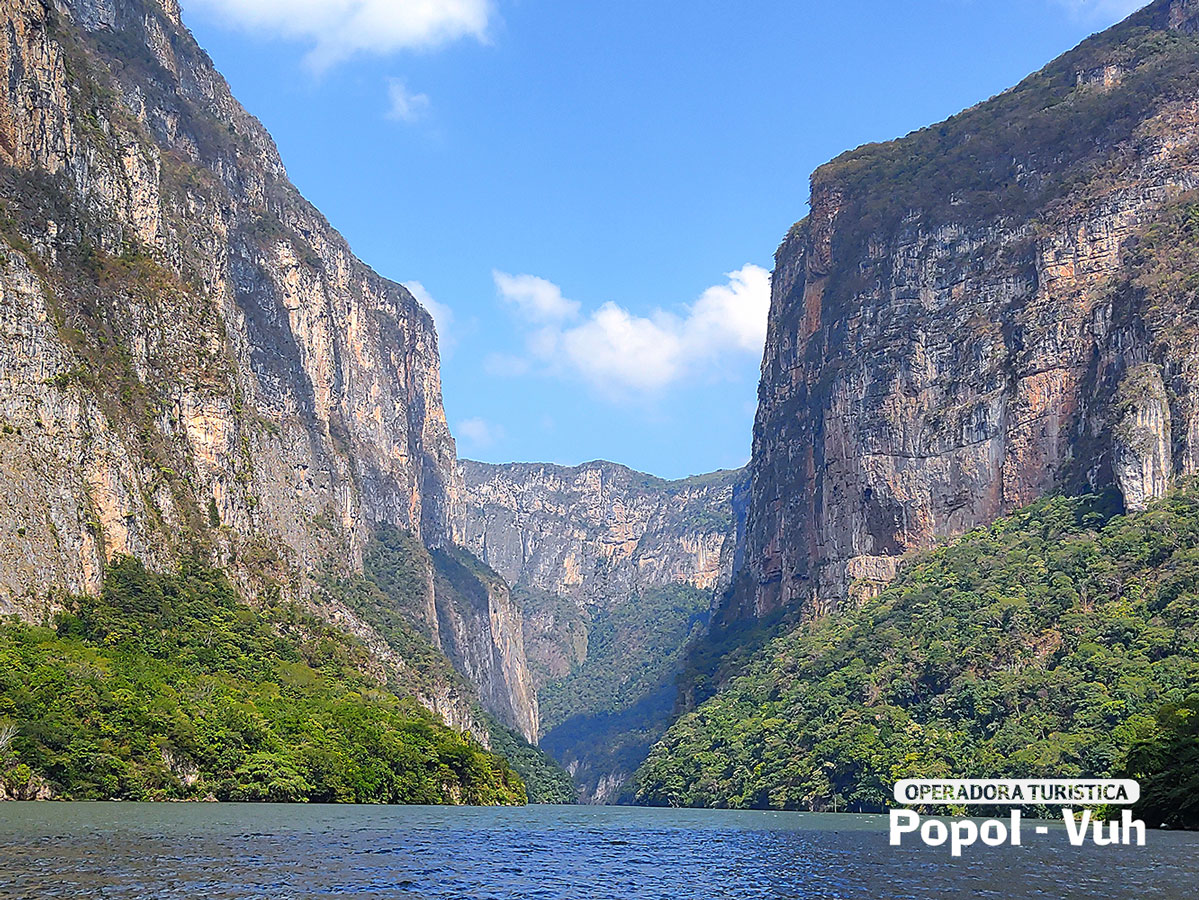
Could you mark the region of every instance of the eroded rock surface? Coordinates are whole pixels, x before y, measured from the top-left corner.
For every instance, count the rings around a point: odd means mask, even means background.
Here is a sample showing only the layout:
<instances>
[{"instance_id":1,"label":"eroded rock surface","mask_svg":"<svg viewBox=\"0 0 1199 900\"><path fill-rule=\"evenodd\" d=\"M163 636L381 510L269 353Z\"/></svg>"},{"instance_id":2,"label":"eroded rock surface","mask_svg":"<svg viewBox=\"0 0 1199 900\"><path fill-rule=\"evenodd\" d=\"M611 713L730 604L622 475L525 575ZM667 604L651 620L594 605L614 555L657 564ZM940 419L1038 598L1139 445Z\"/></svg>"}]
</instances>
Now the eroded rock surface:
<instances>
[{"instance_id":1,"label":"eroded rock surface","mask_svg":"<svg viewBox=\"0 0 1199 900\"><path fill-rule=\"evenodd\" d=\"M289 182L271 137L241 106L182 24L175 0L10 0L0 12L0 391L0 612L42 618L68 594L96 591L114 554L131 554L160 569L196 552L226 569L250 597L276 590L307 603L368 642L383 662L404 665L349 609L319 594L321 577L358 571L375 523L395 524L432 549L452 546L462 485L441 399L437 339L431 317L403 287L380 277L355 257L343 239ZM433 635L440 646L467 648L460 659L478 678L479 693L525 733L536 734L536 710L521 649L519 609L497 588L482 621L450 616L441 625L467 632ZM478 731L467 700L449 690L420 698L452 723Z\"/></svg>"},{"instance_id":2,"label":"eroded rock surface","mask_svg":"<svg viewBox=\"0 0 1199 900\"><path fill-rule=\"evenodd\" d=\"M811 215L794 227L778 249L751 464L752 482L745 569L726 617L759 616L787 606L819 615L855 590L868 591L892 578L901 555L985 523L1052 490L1118 487L1130 509L1159 497L1173 478L1194 474L1199 450L1199 372L1196 351L1191 217L1199 184L1199 8L1192 2L1159 0L1110 31L1089 40L1009 92L895 143L865 146L819 169L812 178Z\"/></svg>"}]
</instances>

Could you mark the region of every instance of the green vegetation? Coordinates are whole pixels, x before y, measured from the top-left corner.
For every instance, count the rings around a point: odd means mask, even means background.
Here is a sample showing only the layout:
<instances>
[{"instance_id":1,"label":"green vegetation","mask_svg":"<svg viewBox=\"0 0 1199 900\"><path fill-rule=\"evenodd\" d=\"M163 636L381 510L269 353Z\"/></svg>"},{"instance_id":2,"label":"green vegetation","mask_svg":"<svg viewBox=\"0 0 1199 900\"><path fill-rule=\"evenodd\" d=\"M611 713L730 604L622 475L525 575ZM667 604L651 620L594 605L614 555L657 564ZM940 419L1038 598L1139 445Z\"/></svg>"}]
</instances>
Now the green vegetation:
<instances>
[{"instance_id":1,"label":"green vegetation","mask_svg":"<svg viewBox=\"0 0 1199 900\"><path fill-rule=\"evenodd\" d=\"M662 736L671 720L676 693L671 677L667 677L657 688L625 708L616 711L584 713L570 717L541 738L541 747L555 758L571 764L577 784L583 789L595 792L588 801L627 803L633 799L626 784L611 784L610 779L626 780L646 758L650 750Z\"/></svg>"},{"instance_id":2,"label":"green vegetation","mask_svg":"<svg viewBox=\"0 0 1199 900\"><path fill-rule=\"evenodd\" d=\"M430 638L437 603L466 602L487 590L477 578L499 578L463 549L432 554L411 535L388 524L378 524L364 554L364 575L327 579L323 587L327 594L350 608L402 657L409 677L405 688L431 695L456 695L488 729L493 752L503 756L524 781L530 803L573 803L576 797L573 781L550 757L482 709L474 689ZM441 584L440 596L434 594L434 582Z\"/></svg>"},{"instance_id":3,"label":"green vegetation","mask_svg":"<svg viewBox=\"0 0 1199 900\"><path fill-rule=\"evenodd\" d=\"M189 562L177 574L151 574L136 560L122 557L109 569L100 597L77 597L49 629L8 622L0 626L0 739L0 777L7 792L20 795L33 781L44 780L60 798L195 799L211 796L222 800L488 804L524 802L524 786L506 762L362 674L369 661L362 646L288 605L273 604L258 612L243 603L222 574Z\"/></svg>"},{"instance_id":4,"label":"green vegetation","mask_svg":"<svg viewBox=\"0 0 1199 900\"><path fill-rule=\"evenodd\" d=\"M364 552L364 574L325 579L322 588L328 596L344 604L375 630L404 661L407 677L406 690L432 695L448 693L469 696L472 688L430 639L431 632L426 617L420 612L427 605L432 609L427 570L428 552L409 535L391 526L379 526L374 537Z\"/></svg>"},{"instance_id":5,"label":"green vegetation","mask_svg":"<svg viewBox=\"0 0 1199 900\"><path fill-rule=\"evenodd\" d=\"M545 684L539 695L543 725L548 731L573 716L616 712L627 708L670 679L688 642L703 629L711 600L710 593L685 585L673 585L648 591L628 602L598 613L588 629L586 661L564 678Z\"/></svg>"},{"instance_id":6,"label":"green vegetation","mask_svg":"<svg viewBox=\"0 0 1199 900\"><path fill-rule=\"evenodd\" d=\"M573 804L577 802L577 790L572 778L556 761L541 749L532 745L519 733L497 721L494 717L484 714L489 730L491 750L504 758L521 777L526 786L528 802L536 804Z\"/></svg>"},{"instance_id":7,"label":"green vegetation","mask_svg":"<svg viewBox=\"0 0 1199 900\"><path fill-rule=\"evenodd\" d=\"M1166 818L1182 786L1199 778L1192 696L1199 687L1199 489L1192 484L1143 513L1117 516L1113 497L1050 498L911 561L888 590L857 608L798 625L766 644L720 693L677 721L637 773L636 797L644 803L769 808L880 810L887 805L890 786L899 778L945 776L1100 776L1131 770L1147 778L1147 801Z\"/></svg>"},{"instance_id":8,"label":"green vegetation","mask_svg":"<svg viewBox=\"0 0 1199 900\"><path fill-rule=\"evenodd\" d=\"M687 645L704 630L711 594L686 585L675 585L646 592L615 608L598 613L586 633L586 659L565 677L545 683L540 692L542 720L546 730L540 744L557 759L572 763L579 784L611 791L614 786L601 784L607 779L630 775L667 728L676 696L674 681Z\"/></svg>"},{"instance_id":9,"label":"green vegetation","mask_svg":"<svg viewBox=\"0 0 1199 900\"><path fill-rule=\"evenodd\" d=\"M1135 807L1135 813L1151 825L1164 824L1174 827L1199 829L1199 695L1193 695L1181 704L1167 704L1157 712L1154 725L1131 749L1122 775L1140 780L1142 794L1140 803Z\"/></svg>"}]
</instances>

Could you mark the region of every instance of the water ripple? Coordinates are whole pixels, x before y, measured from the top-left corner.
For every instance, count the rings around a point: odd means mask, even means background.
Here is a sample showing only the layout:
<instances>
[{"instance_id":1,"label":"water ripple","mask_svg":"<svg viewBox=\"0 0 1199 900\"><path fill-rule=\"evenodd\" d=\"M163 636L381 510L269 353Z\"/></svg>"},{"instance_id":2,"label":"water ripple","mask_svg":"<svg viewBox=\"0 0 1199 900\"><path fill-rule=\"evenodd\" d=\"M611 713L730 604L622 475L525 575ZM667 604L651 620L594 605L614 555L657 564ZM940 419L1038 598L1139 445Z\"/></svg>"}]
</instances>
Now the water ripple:
<instances>
[{"instance_id":1,"label":"water ripple","mask_svg":"<svg viewBox=\"0 0 1199 900\"><path fill-rule=\"evenodd\" d=\"M562 807L532 807L517 810L239 805L139 805L125 804L0 804L0 899L55 898L282 900L339 897L421 900L826 900L932 900L939 897L1020 898L1124 897L1186 899L1199 896L1199 836L1153 832L1147 847L1071 848L1060 833L1015 848L977 849L954 861L944 849L888 846L884 818L773 813Z\"/></svg>"}]
</instances>

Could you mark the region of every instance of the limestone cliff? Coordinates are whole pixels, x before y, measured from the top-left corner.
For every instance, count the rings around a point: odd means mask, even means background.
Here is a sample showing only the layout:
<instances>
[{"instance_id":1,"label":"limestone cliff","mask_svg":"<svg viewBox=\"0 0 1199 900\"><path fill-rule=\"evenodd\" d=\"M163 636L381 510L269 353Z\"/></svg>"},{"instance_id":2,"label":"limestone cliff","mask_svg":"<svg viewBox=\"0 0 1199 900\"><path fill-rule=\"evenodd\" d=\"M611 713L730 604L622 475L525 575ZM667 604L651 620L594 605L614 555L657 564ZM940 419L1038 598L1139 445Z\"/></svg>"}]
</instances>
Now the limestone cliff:
<instances>
[{"instance_id":1,"label":"limestone cliff","mask_svg":"<svg viewBox=\"0 0 1199 900\"><path fill-rule=\"evenodd\" d=\"M643 587L682 583L709 590L728 580L732 569L734 546L733 492L744 470L726 470L671 482L602 460L571 467L537 463L488 464L461 459L460 466L464 481L462 543L514 585L561 592L587 604L607 604L618 596Z\"/></svg>"},{"instance_id":2,"label":"limestone cliff","mask_svg":"<svg viewBox=\"0 0 1199 900\"><path fill-rule=\"evenodd\" d=\"M1199 345L1195 343L1199 160L1199 7L1193 0L1158 0L1117 27L1096 36L1002 95L896 142L862 147L821 168L813 175L810 215L792 229L778 250L753 445L746 564L725 617L757 616L785 607L818 613L840 602L856 585L867 591L893 577L901 554L989 521L1052 490L1116 486L1131 509L1161 495L1171 479L1199 469Z\"/></svg>"},{"instance_id":3,"label":"limestone cliff","mask_svg":"<svg viewBox=\"0 0 1199 900\"><path fill-rule=\"evenodd\" d=\"M454 446L442 409L436 336L431 318L404 288L380 277L354 257L344 240L291 185L269 135L231 96L227 85L181 23L175 0L6 0L0 20L0 378L0 613L40 616L65 593L97 590L105 562L123 552L163 567L196 552L221 564L251 594L278 588L297 598L313 597L316 573L359 570L374 522L397 524L431 547L452 545L461 493ZM481 633L505 662L494 675L504 679L523 666L506 634ZM498 597L495 628L514 628L520 611ZM351 613L325 599L326 614L361 632ZM487 696L507 689L506 683L480 685Z\"/></svg>"},{"instance_id":4,"label":"limestone cliff","mask_svg":"<svg viewBox=\"0 0 1199 900\"><path fill-rule=\"evenodd\" d=\"M570 468L543 464L491 465L461 460L464 481L462 538L466 547L509 581L524 610L524 645L537 694L544 747L572 772L584 801L610 802L668 722L674 699L674 676L688 642L701 634L711 606L734 569L745 504L743 471L726 471L670 482L603 461Z\"/></svg>"}]
</instances>

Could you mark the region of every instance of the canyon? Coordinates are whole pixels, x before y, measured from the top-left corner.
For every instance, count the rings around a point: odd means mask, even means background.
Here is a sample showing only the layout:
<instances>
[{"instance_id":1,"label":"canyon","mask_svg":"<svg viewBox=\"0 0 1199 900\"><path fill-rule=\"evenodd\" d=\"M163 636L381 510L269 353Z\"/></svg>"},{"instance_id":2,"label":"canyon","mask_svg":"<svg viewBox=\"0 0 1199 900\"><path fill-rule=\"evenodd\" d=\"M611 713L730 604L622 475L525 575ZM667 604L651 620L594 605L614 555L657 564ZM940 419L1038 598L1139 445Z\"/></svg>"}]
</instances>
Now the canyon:
<instances>
[{"instance_id":1,"label":"canyon","mask_svg":"<svg viewBox=\"0 0 1199 900\"><path fill-rule=\"evenodd\" d=\"M572 772L584 801L611 802L669 720L675 701L674 681L689 645L702 635L711 609L732 579L745 518L746 483L744 470L722 471L671 482L601 460L572 467L539 464L492 465L463 460L461 466L464 478L462 539L466 548L508 581L523 610L523 641L538 698L542 723L541 745Z\"/></svg>"},{"instance_id":2,"label":"canyon","mask_svg":"<svg viewBox=\"0 0 1199 900\"><path fill-rule=\"evenodd\" d=\"M0 329L6 350L0 364L0 614L46 622L76 595L100 593L109 564L129 555L162 572L197 558L226 572L243 595L257 603L295 602L363 642L393 681L448 723L490 745L492 716L533 743L545 735L538 694L568 681L592 696L606 678L588 643L652 614L637 611L643 599L667 621L628 662L648 668L617 696L626 707L665 679L734 569L734 472L669 483L604 462L578 467L487 467L458 459L442 403L437 335L431 317L404 287L374 273L291 184L271 137L238 103L186 28L174 0L19 0L6 6L0 54ZM596 703L557 698L550 729L576 713L600 713ZM596 776L615 786L632 769ZM659 592L673 586L686 595L666 603Z\"/></svg>"},{"instance_id":3,"label":"canyon","mask_svg":"<svg viewBox=\"0 0 1199 900\"><path fill-rule=\"evenodd\" d=\"M590 803L629 799L625 784L673 720L722 685L694 686L716 655L742 666L754 648L712 647L709 638L766 623L816 622L882 595L907 560L1052 494L1116 494L1123 510L1142 512L1199 469L1199 316L1193 276L1199 261L1199 2L1158 0L997 97L905 138L847 152L812 175L810 210L778 246L749 467L668 481L601 460L575 466L461 461L443 409L435 323L407 289L374 273L290 182L271 136L240 105L183 24L176 0L12 0L4 9L0 62L0 614L46 623L76 596L100 594L110 566L129 556L162 573L197 560L221 570L253 605L296 604L365 645L379 678L486 746L518 736L551 752Z\"/></svg>"}]
</instances>

